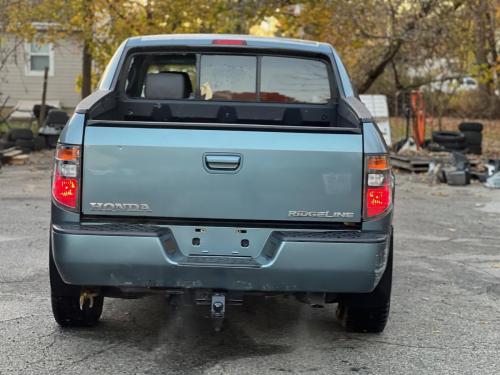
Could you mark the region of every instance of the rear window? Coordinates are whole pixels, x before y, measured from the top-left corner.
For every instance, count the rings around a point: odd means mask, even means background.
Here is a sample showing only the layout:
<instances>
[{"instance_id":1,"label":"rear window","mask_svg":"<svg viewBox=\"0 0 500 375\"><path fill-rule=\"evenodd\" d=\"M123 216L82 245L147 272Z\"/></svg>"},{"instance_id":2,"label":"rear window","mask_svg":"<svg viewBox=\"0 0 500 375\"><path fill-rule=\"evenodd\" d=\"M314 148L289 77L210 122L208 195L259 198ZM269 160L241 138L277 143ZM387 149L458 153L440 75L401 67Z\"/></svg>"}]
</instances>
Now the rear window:
<instances>
[{"instance_id":1,"label":"rear window","mask_svg":"<svg viewBox=\"0 0 500 375\"><path fill-rule=\"evenodd\" d=\"M327 64L321 60L296 57L214 54L165 54L157 55L139 54L132 57L126 83L125 92L130 98L161 99L178 99L216 101L287 103L310 104L327 104L331 98L331 90Z\"/></svg>"},{"instance_id":2,"label":"rear window","mask_svg":"<svg viewBox=\"0 0 500 375\"><path fill-rule=\"evenodd\" d=\"M325 63L317 60L297 58L279 57L263 56L261 66L261 82L260 95L261 101L270 102L299 103L327 103L331 96L327 68Z\"/></svg>"},{"instance_id":3,"label":"rear window","mask_svg":"<svg viewBox=\"0 0 500 375\"><path fill-rule=\"evenodd\" d=\"M257 95L256 87L257 77L257 58L255 56L201 55L200 82L201 97L206 100L252 101L257 101Z\"/></svg>"}]
</instances>

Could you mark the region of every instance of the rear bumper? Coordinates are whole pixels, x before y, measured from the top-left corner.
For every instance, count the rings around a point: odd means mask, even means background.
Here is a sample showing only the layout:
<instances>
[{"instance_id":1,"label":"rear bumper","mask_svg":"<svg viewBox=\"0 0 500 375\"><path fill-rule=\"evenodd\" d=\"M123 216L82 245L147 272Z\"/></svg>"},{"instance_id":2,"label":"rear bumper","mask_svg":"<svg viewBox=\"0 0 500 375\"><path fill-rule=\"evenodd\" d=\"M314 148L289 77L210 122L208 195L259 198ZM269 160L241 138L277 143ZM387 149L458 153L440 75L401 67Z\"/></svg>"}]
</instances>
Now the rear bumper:
<instances>
[{"instance_id":1,"label":"rear bumper","mask_svg":"<svg viewBox=\"0 0 500 375\"><path fill-rule=\"evenodd\" d=\"M69 224L52 226L52 250L55 263L63 280L68 284L96 286L175 288L202 288L247 291L278 292L311 292L356 293L370 292L375 288L385 268L388 252L389 234L377 232L343 231L303 231L260 229L266 233L265 240L255 257L247 257L226 255L218 256L189 255L184 242L175 236L175 227L144 225L110 224L88 225Z\"/></svg>"}]
</instances>

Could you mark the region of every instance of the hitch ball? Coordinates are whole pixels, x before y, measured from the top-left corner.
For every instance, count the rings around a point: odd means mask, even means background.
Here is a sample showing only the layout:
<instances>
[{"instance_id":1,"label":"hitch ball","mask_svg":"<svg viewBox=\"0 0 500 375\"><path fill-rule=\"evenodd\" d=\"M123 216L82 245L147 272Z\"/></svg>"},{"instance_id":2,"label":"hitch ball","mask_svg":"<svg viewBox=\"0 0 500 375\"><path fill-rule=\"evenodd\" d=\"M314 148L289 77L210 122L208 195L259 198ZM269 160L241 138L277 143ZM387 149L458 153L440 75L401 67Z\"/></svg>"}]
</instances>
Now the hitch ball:
<instances>
[{"instance_id":1,"label":"hitch ball","mask_svg":"<svg viewBox=\"0 0 500 375\"><path fill-rule=\"evenodd\" d=\"M212 297L211 305L212 315L214 317L224 317L225 309L225 296L222 294L214 294Z\"/></svg>"},{"instance_id":2,"label":"hitch ball","mask_svg":"<svg viewBox=\"0 0 500 375\"><path fill-rule=\"evenodd\" d=\"M225 308L225 296L222 294L213 294L212 297L211 309L213 325L216 332L218 332L222 329L222 325L224 320Z\"/></svg>"},{"instance_id":3,"label":"hitch ball","mask_svg":"<svg viewBox=\"0 0 500 375\"><path fill-rule=\"evenodd\" d=\"M213 310L214 312L219 314L223 312L224 308L224 304L222 302L218 301L217 301L213 303Z\"/></svg>"}]
</instances>

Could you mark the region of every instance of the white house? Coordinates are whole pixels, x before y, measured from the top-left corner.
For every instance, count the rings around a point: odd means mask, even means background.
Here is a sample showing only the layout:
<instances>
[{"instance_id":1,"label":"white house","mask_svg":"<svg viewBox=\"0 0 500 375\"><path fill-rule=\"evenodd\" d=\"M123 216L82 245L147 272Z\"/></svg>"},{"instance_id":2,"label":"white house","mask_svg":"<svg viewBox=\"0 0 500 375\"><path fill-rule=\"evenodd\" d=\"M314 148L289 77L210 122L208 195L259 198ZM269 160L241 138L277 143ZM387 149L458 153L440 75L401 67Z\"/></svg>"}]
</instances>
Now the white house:
<instances>
[{"instance_id":1,"label":"white house","mask_svg":"<svg viewBox=\"0 0 500 375\"><path fill-rule=\"evenodd\" d=\"M21 43L14 54L9 57L6 64L0 72L0 106L6 97L8 97L7 107L14 107L20 101L32 101L37 102L41 101L44 71L45 67L49 67L47 93L47 102L58 103L61 108L74 108L80 100L80 94L76 87L77 79L82 70L82 47L76 38L69 37L53 43L45 43L27 42ZM12 34L0 35L0 43L5 43L4 47L14 44L16 39Z\"/></svg>"}]
</instances>

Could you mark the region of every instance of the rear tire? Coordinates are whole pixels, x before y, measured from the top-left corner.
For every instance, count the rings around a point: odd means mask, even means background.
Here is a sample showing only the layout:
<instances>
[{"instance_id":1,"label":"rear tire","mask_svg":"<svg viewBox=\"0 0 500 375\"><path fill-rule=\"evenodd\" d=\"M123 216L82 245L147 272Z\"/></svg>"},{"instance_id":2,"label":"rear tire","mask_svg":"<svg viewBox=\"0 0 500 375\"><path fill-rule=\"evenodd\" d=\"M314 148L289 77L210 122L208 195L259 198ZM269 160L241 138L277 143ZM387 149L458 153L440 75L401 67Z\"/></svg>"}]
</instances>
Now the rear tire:
<instances>
[{"instance_id":1,"label":"rear tire","mask_svg":"<svg viewBox=\"0 0 500 375\"><path fill-rule=\"evenodd\" d=\"M56 322L62 327L94 327L98 322L102 313L103 305L103 297L101 296L94 298L93 306L91 308L88 303L80 310L79 301L79 295L75 296L56 296L52 295L51 300L53 315Z\"/></svg>"},{"instance_id":2,"label":"rear tire","mask_svg":"<svg viewBox=\"0 0 500 375\"><path fill-rule=\"evenodd\" d=\"M371 293L342 295L340 298L337 310L337 317L341 323L348 332L371 333L379 333L383 331L387 323L390 310L390 300L392 285L393 251L393 237L391 235L387 265L383 275L377 286Z\"/></svg>"},{"instance_id":3,"label":"rear tire","mask_svg":"<svg viewBox=\"0 0 500 375\"><path fill-rule=\"evenodd\" d=\"M80 309L80 295L82 287L64 283L55 265L52 254L52 249L50 245L49 267L51 294L51 301L53 316L56 322L62 327L90 327L95 326L98 322L102 313L104 300L103 296L94 297L92 308L88 300Z\"/></svg>"}]
</instances>

